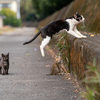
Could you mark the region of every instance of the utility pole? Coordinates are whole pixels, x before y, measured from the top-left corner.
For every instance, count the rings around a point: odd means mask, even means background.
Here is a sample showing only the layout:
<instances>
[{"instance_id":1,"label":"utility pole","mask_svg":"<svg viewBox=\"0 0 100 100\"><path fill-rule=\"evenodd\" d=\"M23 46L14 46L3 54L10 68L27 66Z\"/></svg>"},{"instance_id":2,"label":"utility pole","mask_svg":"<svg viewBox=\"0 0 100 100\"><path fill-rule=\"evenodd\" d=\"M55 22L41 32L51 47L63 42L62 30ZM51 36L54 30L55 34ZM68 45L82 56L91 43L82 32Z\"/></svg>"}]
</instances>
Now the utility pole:
<instances>
[{"instance_id":1,"label":"utility pole","mask_svg":"<svg viewBox=\"0 0 100 100\"><path fill-rule=\"evenodd\" d=\"M17 0L17 18L20 19L20 0Z\"/></svg>"}]
</instances>

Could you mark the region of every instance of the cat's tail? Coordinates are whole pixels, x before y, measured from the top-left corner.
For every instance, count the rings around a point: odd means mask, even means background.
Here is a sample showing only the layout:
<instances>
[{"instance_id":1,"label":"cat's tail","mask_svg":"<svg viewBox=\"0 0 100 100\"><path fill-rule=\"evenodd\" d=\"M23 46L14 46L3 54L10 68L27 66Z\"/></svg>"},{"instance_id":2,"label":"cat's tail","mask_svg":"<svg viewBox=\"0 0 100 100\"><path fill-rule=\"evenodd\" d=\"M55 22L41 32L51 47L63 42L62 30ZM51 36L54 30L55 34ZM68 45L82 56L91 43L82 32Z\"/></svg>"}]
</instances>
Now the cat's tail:
<instances>
[{"instance_id":1,"label":"cat's tail","mask_svg":"<svg viewBox=\"0 0 100 100\"><path fill-rule=\"evenodd\" d=\"M41 31L40 31L29 41L22 44L25 45L31 43L33 41L40 35Z\"/></svg>"}]
</instances>

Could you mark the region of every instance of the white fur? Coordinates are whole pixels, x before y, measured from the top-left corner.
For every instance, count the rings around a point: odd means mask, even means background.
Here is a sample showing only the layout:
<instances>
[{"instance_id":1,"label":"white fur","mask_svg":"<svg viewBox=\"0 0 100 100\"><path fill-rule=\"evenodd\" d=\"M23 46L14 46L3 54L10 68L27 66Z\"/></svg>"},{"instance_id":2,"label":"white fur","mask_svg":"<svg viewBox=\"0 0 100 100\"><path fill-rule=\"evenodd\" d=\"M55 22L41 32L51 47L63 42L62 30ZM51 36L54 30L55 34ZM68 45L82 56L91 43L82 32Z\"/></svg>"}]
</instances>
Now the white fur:
<instances>
[{"instance_id":1,"label":"white fur","mask_svg":"<svg viewBox=\"0 0 100 100\"><path fill-rule=\"evenodd\" d=\"M74 19L75 18L71 19L69 19L65 20L69 23L69 28L70 26L69 31L65 30L68 31L66 32L78 38L85 38L87 37L83 35L77 30L76 25L79 23L84 22L85 18L82 16L81 15L82 19L80 22Z\"/></svg>"},{"instance_id":2,"label":"white fur","mask_svg":"<svg viewBox=\"0 0 100 100\"><path fill-rule=\"evenodd\" d=\"M52 37L46 36L46 38L44 38L40 46L40 50L43 57L45 56L44 51L44 47L50 42L51 38Z\"/></svg>"}]
</instances>

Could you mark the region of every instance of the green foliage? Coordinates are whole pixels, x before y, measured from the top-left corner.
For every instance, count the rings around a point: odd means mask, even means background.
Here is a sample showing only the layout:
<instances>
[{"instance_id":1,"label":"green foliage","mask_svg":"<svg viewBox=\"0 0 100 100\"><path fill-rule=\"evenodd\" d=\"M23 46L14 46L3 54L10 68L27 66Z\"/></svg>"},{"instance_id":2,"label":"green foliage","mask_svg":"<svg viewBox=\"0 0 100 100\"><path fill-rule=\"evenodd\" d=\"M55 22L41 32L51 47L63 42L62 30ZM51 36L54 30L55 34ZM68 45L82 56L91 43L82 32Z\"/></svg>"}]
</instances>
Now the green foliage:
<instances>
[{"instance_id":1,"label":"green foliage","mask_svg":"<svg viewBox=\"0 0 100 100\"><path fill-rule=\"evenodd\" d=\"M93 89L88 87L87 85L86 88L87 92L83 92L82 95L84 98L85 96L85 100L97 100L95 99L96 91L95 93L96 88L93 87Z\"/></svg>"},{"instance_id":2,"label":"green foliage","mask_svg":"<svg viewBox=\"0 0 100 100\"><path fill-rule=\"evenodd\" d=\"M22 21L35 21L37 19L35 13L34 9L33 8L32 0L21 0L20 9L21 11L21 15Z\"/></svg>"},{"instance_id":3,"label":"green foliage","mask_svg":"<svg viewBox=\"0 0 100 100\"><path fill-rule=\"evenodd\" d=\"M87 69L88 69L86 73L86 78L82 81L86 83L86 91L81 94L83 98L84 96L85 100L100 100L100 66L97 66L96 63L96 59L94 59L93 64L94 65L88 66L87 65Z\"/></svg>"},{"instance_id":4,"label":"green foliage","mask_svg":"<svg viewBox=\"0 0 100 100\"><path fill-rule=\"evenodd\" d=\"M12 11L8 8L3 8L5 9L2 9L0 13L6 16L7 17L11 17L11 16L15 17L16 15L16 13Z\"/></svg>"},{"instance_id":5,"label":"green foliage","mask_svg":"<svg viewBox=\"0 0 100 100\"><path fill-rule=\"evenodd\" d=\"M33 4L33 8L35 9L35 13L38 14L39 14L40 17L44 18L58 10L67 5L72 1L74 0L32 0Z\"/></svg>"},{"instance_id":6,"label":"green foliage","mask_svg":"<svg viewBox=\"0 0 100 100\"><path fill-rule=\"evenodd\" d=\"M12 17L6 17L8 18L4 19L4 25L9 25L15 27L20 27L21 25L21 20L20 20L15 17L11 16Z\"/></svg>"},{"instance_id":7,"label":"green foliage","mask_svg":"<svg viewBox=\"0 0 100 100\"><path fill-rule=\"evenodd\" d=\"M7 17L4 19L4 25L10 25L14 27L18 27L21 26L21 20L17 19L16 17L16 13L13 11L7 8L8 9L4 8L6 9L2 9L0 12L0 14L4 15L5 16Z\"/></svg>"},{"instance_id":8,"label":"green foliage","mask_svg":"<svg viewBox=\"0 0 100 100\"><path fill-rule=\"evenodd\" d=\"M72 1L74 0L21 0L21 17L23 21L37 21L35 20L39 21L44 18L50 15L56 11L67 5Z\"/></svg>"},{"instance_id":9,"label":"green foliage","mask_svg":"<svg viewBox=\"0 0 100 100\"><path fill-rule=\"evenodd\" d=\"M71 72L70 71L70 66L69 68L70 62L69 63L70 57L70 52L69 48L70 50L70 45L68 41L68 34L67 36L66 32L60 32L62 33L58 35L57 40L58 40L56 46L58 48L59 54L62 58L63 63L66 67L67 71Z\"/></svg>"},{"instance_id":10,"label":"green foliage","mask_svg":"<svg viewBox=\"0 0 100 100\"><path fill-rule=\"evenodd\" d=\"M66 37L67 37L66 33L65 32L61 34L59 40L56 45L57 49L58 47L59 52L61 52L62 54L63 50L64 50L68 48L67 45Z\"/></svg>"}]
</instances>

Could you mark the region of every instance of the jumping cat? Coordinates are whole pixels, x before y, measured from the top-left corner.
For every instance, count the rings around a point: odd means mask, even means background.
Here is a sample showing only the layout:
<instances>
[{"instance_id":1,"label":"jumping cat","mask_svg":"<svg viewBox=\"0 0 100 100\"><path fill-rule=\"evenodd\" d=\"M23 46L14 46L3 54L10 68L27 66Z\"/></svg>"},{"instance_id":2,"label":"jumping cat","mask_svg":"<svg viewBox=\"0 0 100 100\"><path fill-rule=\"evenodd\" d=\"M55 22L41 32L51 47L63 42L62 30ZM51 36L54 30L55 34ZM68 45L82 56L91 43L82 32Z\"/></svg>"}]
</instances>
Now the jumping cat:
<instances>
[{"instance_id":1,"label":"jumping cat","mask_svg":"<svg viewBox=\"0 0 100 100\"><path fill-rule=\"evenodd\" d=\"M6 55L5 56L2 52L1 56L2 56L0 59L0 74L4 75L8 75L9 65L9 53Z\"/></svg>"},{"instance_id":2,"label":"jumping cat","mask_svg":"<svg viewBox=\"0 0 100 100\"><path fill-rule=\"evenodd\" d=\"M64 20L58 20L50 23L41 29L30 41L24 43L23 45L31 43L33 41L41 34L42 38L43 38L42 42L40 46L40 50L43 57L45 56L44 51L44 47L49 43L52 38L52 35L55 34L64 29L67 33L76 37L77 38L85 38L87 37L83 35L77 30L76 25L80 23L84 22L85 18L81 15L77 14L79 13L77 11L75 15L74 13L74 16L67 18Z\"/></svg>"}]
</instances>

